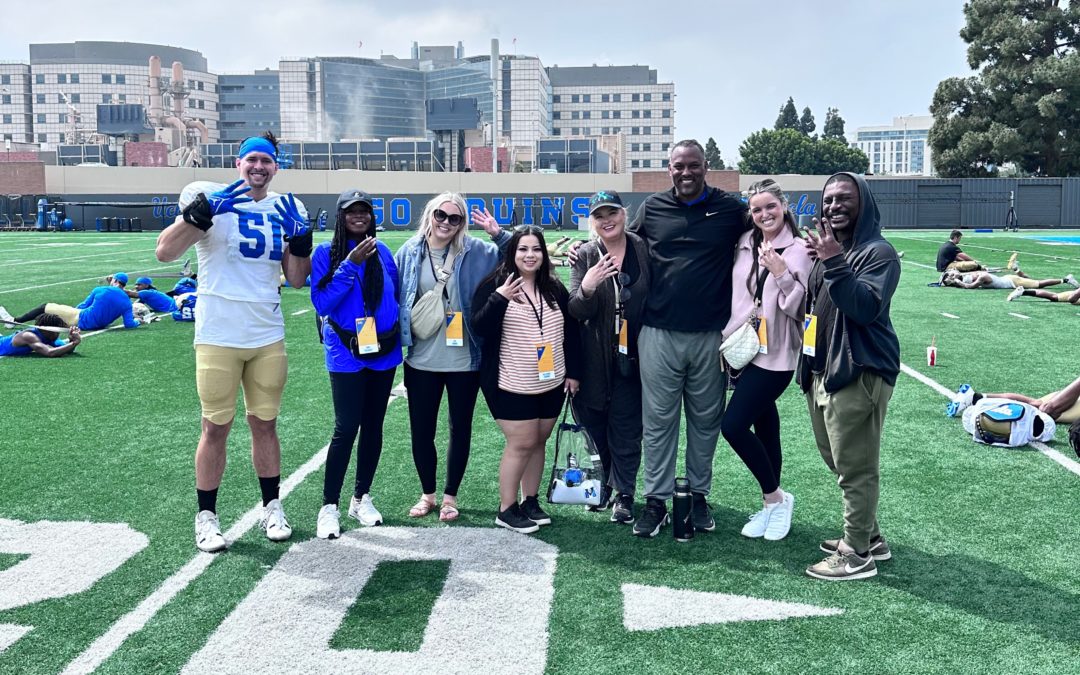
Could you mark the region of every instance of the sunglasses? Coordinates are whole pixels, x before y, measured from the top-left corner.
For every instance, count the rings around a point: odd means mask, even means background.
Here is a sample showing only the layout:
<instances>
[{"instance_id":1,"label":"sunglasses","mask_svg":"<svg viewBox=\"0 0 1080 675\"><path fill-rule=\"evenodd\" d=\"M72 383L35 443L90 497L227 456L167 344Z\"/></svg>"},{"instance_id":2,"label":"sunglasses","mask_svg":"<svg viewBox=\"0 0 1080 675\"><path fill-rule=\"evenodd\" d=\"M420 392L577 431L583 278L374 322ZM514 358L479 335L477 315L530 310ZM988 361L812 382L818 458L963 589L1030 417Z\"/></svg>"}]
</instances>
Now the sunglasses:
<instances>
[{"instance_id":1,"label":"sunglasses","mask_svg":"<svg viewBox=\"0 0 1080 675\"><path fill-rule=\"evenodd\" d=\"M460 214L448 214L444 211L440 209L436 209L433 213L433 217L438 223L449 222L450 225L455 227L461 225L464 221L464 216Z\"/></svg>"}]
</instances>

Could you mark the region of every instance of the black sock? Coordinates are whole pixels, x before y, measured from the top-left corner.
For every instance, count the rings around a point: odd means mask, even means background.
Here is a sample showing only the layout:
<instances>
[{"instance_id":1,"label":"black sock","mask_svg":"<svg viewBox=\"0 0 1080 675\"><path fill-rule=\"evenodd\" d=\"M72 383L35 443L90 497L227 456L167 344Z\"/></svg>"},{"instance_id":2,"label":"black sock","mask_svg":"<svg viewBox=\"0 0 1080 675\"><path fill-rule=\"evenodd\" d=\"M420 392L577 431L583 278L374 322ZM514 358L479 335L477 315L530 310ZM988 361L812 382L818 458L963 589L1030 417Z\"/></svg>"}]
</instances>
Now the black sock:
<instances>
[{"instance_id":1,"label":"black sock","mask_svg":"<svg viewBox=\"0 0 1080 675\"><path fill-rule=\"evenodd\" d=\"M259 477L260 488L262 493L262 497L263 505L266 506L269 502L279 498L279 489L280 475L269 477Z\"/></svg>"},{"instance_id":2,"label":"black sock","mask_svg":"<svg viewBox=\"0 0 1080 675\"><path fill-rule=\"evenodd\" d=\"M28 312L20 316L14 318L15 321L19 323L29 323L35 320L46 311L46 304L42 304Z\"/></svg>"},{"instance_id":3,"label":"black sock","mask_svg":"<svg viewBox=\"0 0 1080 675\"><path fill-rule=\"evenodd\" d=\"M218 489L210 490L201 490L197 489L197 497L199 509L201 511L210 511L216 513L216 501Z\"/></svg>"},{"instance_id":4,"label":"black sock","mask_svg":"<svg viewBox=\"0 0 1080 675\"><path fill-rule=\"evenodd\" d=\"M973 404L979 402L983 397L984 399L985 395L977 392L976 391L973 395L973 399L972 400Z\"/></svg>"},{"instance_id":5,"label":"black sock","mask_svg":"<svg viewBox=\"0 0 1080 675\"><path fill-rule=\"evenodd\" d=\"M860 552L856 551L855 551L856 555L861 559L865 559L869 557L869 551Z\"/></svg>"}]
</instances>

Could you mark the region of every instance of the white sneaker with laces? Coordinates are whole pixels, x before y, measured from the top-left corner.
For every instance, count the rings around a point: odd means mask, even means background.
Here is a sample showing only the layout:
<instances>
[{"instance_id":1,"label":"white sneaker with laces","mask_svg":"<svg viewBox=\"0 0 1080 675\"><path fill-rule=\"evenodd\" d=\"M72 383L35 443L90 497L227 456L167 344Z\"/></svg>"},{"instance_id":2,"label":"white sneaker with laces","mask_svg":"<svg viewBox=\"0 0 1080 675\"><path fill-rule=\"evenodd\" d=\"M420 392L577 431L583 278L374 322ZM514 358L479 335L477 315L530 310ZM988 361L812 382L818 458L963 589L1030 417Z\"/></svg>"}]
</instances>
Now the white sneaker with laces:
<instances>
[{"instance_id":1,"label":"white sneaker with laces","mask_svg":"<svg viewBox=\"0 0 1080 675\"><path fill-rule=\"evenodd\" d=\"M794 495L784 492L782 501L774 506L765 528L764 539L771 541L778 541L786 537L790 530L794 501Z\"/></svg>"},{"instance_id":2,"label":"white sneaker with laces","mask_svg":"<svg viewBox=\"0 0 1080 675\"><path fill-rule=\"evenodd\" d=\"M337 505L333 504L326 504L320 509L317 519L317 536L322 539L335 539L340 537L340 514Z\"/></svg>"},{"instance_id":3,"label":"white sneaker with laces","mask_svg":"<svg viewBox=\"0 0 1080 675\"><path fill-rule=\"evenodd\" d=\"M369 494L365 494L358 500L354 495L351 499L348 514L357 520L365 527L369 527L381 525L383 521L381 514L375 507Z\"/></svg>"},{"instance_id":4,"label":"white sneaker with laces","mask_svg":"<svg viewBox=\"0 0 1080 675\"><path fill-rule=\"evenodd\" d=\"M217 515L213 511L203 510L198 513L195 519L195 543L199 550L212 553L224 550L228 546L221 532Z\"/></svg>"},{"instance_id":5,"label":"white sneaker with laces","mask_svg":"<svg viewBox=\"0 0 1080 675\"><path fill-rule=\"evenodd\" d=\"M1074 287L1075 288L1080 288L1080 282L1077 281L1076 277L1072 274L1068 274L1064 279L1065 283Z\"/></svg>"},{"instance_id":6,"label":"white sneaker with laces","mask_svg":"<svg viewBox=\"0 0 1080 675\"><path fill-rule=\"evenodd\" d=\"M774 505L767 505L761 510L750 516L749 520L743 527L741 531L742 536L750 538L759 538L763 537L766 531L770 517L774 509Z\"/></svg>"},{"instance_id":7,"label":"white sneaker with laces","mask_svg":"<svg viewBox=\"0 0 1080 675\"><path fill-rule=\"evenodd\" d=\"M1006 299L1008 302L1012 302L1023 295L1024 287L1017 287L1008 295Z\"/></svg>"},{"instance_id":8,"label":"white sneaker with laces","mask_svg":"<svg viewBox=\"0 0 1080 675\"><path fill-rule=\"evenodd\" d=\"M262 518L260 519L259 524L264 530L268 539L277 542L284 541L290 538L292 533L292 529L286 519L280 499L274 499L264 507Z\"/></svg>"},{"instance_id":9,"label":"white sneaker with laces","mask_svg":"<svg viewBox=\"0 0 1080 675\"><path fill-rule=\"evenodd\" d=\"M5 327L13 327L14 317L10 313L4 306L0 306L0 321L5 322Z\"/></svg>"}]
</instances>

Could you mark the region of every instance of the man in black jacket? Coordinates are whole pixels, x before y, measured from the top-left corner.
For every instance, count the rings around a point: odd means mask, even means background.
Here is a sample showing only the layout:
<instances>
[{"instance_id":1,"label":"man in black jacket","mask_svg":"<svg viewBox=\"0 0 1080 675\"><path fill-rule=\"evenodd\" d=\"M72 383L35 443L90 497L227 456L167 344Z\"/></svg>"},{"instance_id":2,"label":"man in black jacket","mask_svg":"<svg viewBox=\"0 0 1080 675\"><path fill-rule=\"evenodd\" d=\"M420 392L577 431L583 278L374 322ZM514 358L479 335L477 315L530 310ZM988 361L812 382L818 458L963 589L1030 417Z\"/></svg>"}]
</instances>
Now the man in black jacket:
<instances>
[{"instance_id":1,"label":"man in black jacket","mask_svg":"<svg viewBox=\"0 0 1080 675\"><path fill-rule=\"evenodd\" d=\"M805 571L814 578L833 580L861 579L877 575L876 562L892 557L877 524L880 445L884 419L899 370L899 342L890 320L890 303L900 278L900 263L895 249L881 236L878 209L864 177L841 172L830 177L823 190L821 232L809 234L808 245L815 262L809 278L803 354L798 369L798 381L807 398L816 444L827 466L837 476L844 500L844 537L823 542L820 548L830 555Z\"/></svg>"},{"instance_id":2,"label":"man in black jacket","mask_svg":"<svg viewBox=\"0 0 1080 675\"><path fill-rule=\"evenodd\" d=\"M727 381L720 364L718 349L730 314L732 290L731 277L736 244L740 235L749 228L745 204L704 182L708 169L702 146L695 140L677 142L670 152L669 172L674 188L646 197L629 229L646 241L649 251L650 286L639 341L645 469L644 474L646 506L634 527L635 536L654 537L668 520L666 501L673 494L682 404L686 406L686 469L693 493L693 520L696 529L710 531L716 527L705 499L711 488L712 467L726 396Z\"/></svg>"}]
</instances>

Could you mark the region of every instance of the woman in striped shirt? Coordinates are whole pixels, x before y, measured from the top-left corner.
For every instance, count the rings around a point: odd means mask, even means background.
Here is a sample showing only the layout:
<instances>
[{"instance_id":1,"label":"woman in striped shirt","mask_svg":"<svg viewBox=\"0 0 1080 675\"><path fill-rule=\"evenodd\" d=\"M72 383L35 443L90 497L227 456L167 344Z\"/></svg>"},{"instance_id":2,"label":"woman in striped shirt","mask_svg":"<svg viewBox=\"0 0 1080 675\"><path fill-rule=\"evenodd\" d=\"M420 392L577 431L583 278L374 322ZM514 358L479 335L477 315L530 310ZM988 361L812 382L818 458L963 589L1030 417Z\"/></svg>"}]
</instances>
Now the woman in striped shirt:
<instances>
[{"instance_id":1,"label":"woman in striped shirt","mask_svg":"<svg viewBox=\"0 0 1080 675\"><path fill-rule=\"evenodd\" d=\"M541 227L525 226L514 232L501 265L479 285L474 298L472 324L481 339L481 387L489 407L506 439L499 474L500 508L495 524L523 533L531 533L552 521L539 505L538 493L545 462L545 447L563 403L565 393L576 394L582 358L578 324L567 311L568 292L553 272ZM519 485L523 502L518 503Z\"/></svg>"}]
</instances>

